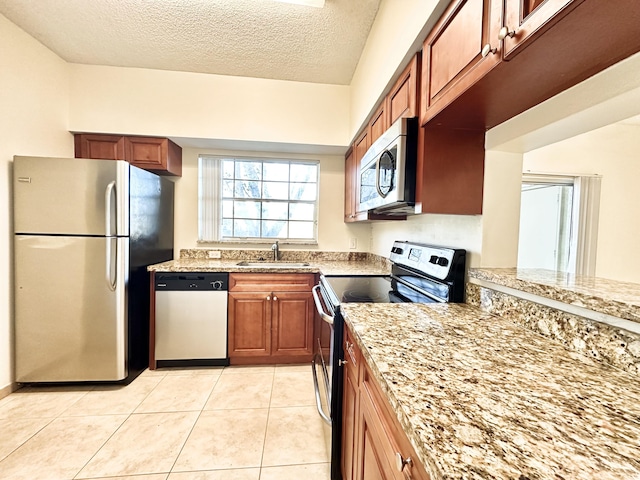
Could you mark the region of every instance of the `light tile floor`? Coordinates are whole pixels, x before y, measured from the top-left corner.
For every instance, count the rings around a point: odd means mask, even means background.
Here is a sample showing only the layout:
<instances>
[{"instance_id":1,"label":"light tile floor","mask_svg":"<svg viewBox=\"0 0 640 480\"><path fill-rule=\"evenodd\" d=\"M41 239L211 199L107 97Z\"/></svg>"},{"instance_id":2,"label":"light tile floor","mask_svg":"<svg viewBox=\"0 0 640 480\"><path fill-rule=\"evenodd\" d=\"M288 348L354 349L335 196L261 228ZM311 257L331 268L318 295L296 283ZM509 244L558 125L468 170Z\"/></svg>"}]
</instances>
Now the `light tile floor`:
<instances>
[{"instance_id":1,"label":"light tile floor","mask_svg":"<svg viewBox=\"0 0 640 480\"><path fill-rule=\"evenodd\" d=\"M286 366L169 369L146 371L127 386L109 386L24 388L0 400L0 480L61 480L84 479L143 480L329 480L328 430L316 412L310 365Z\"/></svg>"}]
</instances>

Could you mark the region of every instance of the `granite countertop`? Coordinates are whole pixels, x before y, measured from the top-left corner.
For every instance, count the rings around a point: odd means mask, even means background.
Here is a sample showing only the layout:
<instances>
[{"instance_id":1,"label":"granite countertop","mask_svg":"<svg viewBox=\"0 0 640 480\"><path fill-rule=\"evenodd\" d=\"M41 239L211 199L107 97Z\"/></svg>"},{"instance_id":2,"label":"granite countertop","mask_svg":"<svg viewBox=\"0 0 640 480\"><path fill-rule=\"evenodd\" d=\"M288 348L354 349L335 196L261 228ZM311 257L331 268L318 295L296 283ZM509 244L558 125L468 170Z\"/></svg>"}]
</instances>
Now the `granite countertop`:
<instances>
[{"instance_id":1,"label":"granite countertop","mask_svg":"<svg viewBox=\"0 0 640 480\"><path fill-rule=\"evenodd\" d=\"M471 282L475 279L492 283L558 301L564 303L581 307L597 312L633 321L640 322L640 284L625 282L540 269L527 269L505 268L483 269L470 268L468 273Z\"/></svg>"},{"instance_id":2,"label":"granite countertop","mask_svg":"<svg viewBox=\"0 0 640 480\"><path fill-rule=\"evenodd\" d=\"M373 372L397 413L401 425L433 479L606 480L640 480L640 386L634 377L573 352L506 319L491 315L466 304L354 304L341 305L345 319Z\"/></svg>"},{"instance_id":3,"label":"granite countertop","mask_svg":"<svg viewBox=\"0 0 640 480\"><path fill-rule=\"evenodd\" d=\"M354 275L371 276L389 275L391 267L387 259L369 253L289 251L282 251L282 260L278 261L278 267L269 266L269 261L265 262L265 266L239 266L238 262L245 261L257 262L261 258L271 258L272 252L261 250L222 250L223 258L219 259L213 259L207 258L207 250L201 249L181 250L181 258L148 266L146 270L157 272L214 272L247 273L320 273L329 276ZM295 265L303 262L308 263L308 266ZM291 264L290 268L285 266Z\"/></svg>"}]
</instances>

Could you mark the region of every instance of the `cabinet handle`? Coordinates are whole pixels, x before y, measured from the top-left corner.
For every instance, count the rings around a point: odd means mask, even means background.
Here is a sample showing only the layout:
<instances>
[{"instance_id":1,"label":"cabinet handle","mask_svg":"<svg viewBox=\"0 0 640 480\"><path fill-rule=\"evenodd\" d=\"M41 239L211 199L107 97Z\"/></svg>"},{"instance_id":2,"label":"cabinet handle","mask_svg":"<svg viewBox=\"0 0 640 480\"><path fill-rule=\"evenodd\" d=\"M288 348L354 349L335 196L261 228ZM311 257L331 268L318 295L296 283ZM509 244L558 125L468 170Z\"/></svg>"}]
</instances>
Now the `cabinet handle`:
<instances>
[{"instance_id":1,"label":"cabinet handle","mask_svg":"<svg viewBox=\"0 0 640 480\"><path fill-rule=\"evenodd\" d=\"M396 452L395 456L396 460L396 467L399 472L402 472L404 468L406 465L410 466L412 465L412 461L411 457L403 458L403 457L400 452Z\"/></svg>"},{"instance_id":2,"label":"cabinet handle","mask_svg":"<svg viewBox=\"0 0 640 480\"><path fill-rule=\"evenodd\" d=\"M342 366L348 363L348 361L346 360L339 359L339 366Z\"/></svg>"},{"instance_id":3,"label":"cabinet handle","mask_svg":"<svg viewBox=\"0 0 640 480\"><path fill-rule=\"evenodd\" d=\"M277 301L278 299L277 295L276 297L275 295L273 298L274 301Z\"/></svg>"},{"instance_id":4,"label":"cabinet handle","mask_svg":"<svg viewBox=\"0 0 640 480\"><path fill-rule=\"evenodd\" d=\"M501 28L499 32L498 37L499 40L503 40L507 37L513 38L516 34L515 30L509 30L509 26L505 26Z\"/></svg>"},{"instance_id":5,"label":"cabinet handle","mask_svg":"<svg viewBox=\"0 0 640 480\"><path fill-rule=\"evenodd\" d=\"M268 301L272 300L271 299L271 296L267 296L266 299Z\"/></svg>"},{"instance_id":6,"label":"cabinet handle","mask_svg":"<svg viewBox=\"0 0 640 480\"><path fill-rule=\"evenodd\" d=\"M482 49L481 54L483 58L487 57L490 53L493 54L494 54L497 52L497 48L491 48L491 46L490 44L486 44Z\"/></svg>"}]
</instances>

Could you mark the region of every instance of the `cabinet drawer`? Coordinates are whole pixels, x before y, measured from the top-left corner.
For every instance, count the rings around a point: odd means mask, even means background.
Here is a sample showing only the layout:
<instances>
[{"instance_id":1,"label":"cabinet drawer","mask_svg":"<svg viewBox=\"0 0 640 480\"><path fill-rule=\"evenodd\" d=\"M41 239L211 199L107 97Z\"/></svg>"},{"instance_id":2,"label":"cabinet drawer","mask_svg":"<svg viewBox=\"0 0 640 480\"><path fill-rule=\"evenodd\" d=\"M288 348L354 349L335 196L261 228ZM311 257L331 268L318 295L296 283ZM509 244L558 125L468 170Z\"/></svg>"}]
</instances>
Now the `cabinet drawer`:
<instances>
[{"instance_id":1,"label":"cabinet drawer","mask_svg":"<svg viewBox=\"0 0 640 480\"><path fill-rule=\"evenodd\" d=\"M237 292L310 292L315 283L315 275L311 274L274 274L252 273L232 273L229 277L229 290Z\"/></svg>"}]
</instances>

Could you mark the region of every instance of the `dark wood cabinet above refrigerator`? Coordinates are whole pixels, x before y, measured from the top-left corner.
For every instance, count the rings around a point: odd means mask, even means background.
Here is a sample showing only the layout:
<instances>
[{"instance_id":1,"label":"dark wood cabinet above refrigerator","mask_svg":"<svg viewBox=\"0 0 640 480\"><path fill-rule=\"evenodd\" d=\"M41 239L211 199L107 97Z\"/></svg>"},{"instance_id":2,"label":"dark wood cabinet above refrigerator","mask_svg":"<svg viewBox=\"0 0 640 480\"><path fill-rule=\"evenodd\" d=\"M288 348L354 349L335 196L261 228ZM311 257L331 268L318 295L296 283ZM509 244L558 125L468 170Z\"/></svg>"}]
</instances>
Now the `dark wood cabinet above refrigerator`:
<instances>
[{"instance_id":1,"label":"dark wood cabinet above refrigerator","mask_svg":"<svg viewBox=\"0 0 640 480\"><path fill-rule=\"evenodd\" d=\"M135 166L160 175L181 176L182 172L182 148L167 138L129 136L105 134L89 134L81 133L74 136L75 144L75 158L125 160Z\"/></svg>"}]
</instances>

